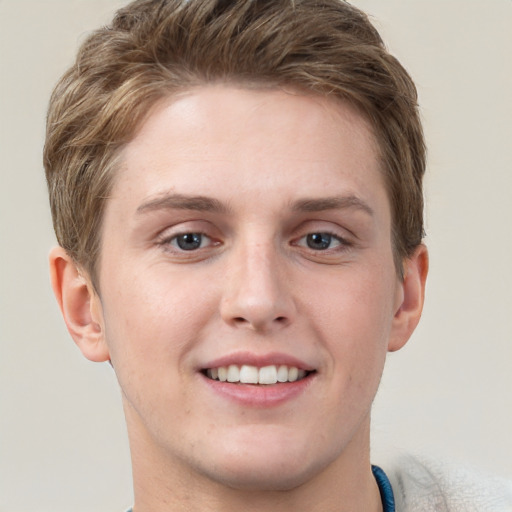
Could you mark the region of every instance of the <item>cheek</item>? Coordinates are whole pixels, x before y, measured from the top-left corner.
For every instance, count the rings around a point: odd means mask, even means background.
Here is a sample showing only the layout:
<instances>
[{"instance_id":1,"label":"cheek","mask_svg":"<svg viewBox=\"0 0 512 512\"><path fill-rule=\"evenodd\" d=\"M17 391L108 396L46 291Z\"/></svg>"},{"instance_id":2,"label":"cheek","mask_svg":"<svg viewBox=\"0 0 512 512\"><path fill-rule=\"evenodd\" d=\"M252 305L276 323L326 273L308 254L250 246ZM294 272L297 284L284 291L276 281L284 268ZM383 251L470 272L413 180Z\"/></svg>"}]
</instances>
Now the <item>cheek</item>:
<instances>
[{"instance_id":1,"label":"cheek","mask_svg":"<svg viewBox=\"0 0 512 512\"><path fill-rule=\"evenodd\" d=\"M354 386L354 390L360 387L376 388L380 379L387 351L387 347L393 320L394 296L394 273L377 266L362 272L347 272L343 277L336 276L326 280L323 287L315 287L317 293L312 300L308 301L312 313L310 317L319 341L330 356L332 369L337 385ZM391 276L387 280L382 277L387 275Z\"/></svg>"},{"instance_id":2,"label":"cheek","mask_svg":"<svg viewBox=\"0 0 512 512\"><path fill-rule=\"evenodd\" d=\"M208 305L211 301L211 293L205 288L204 281L198 277L191 280L185 272L168 272L156 265L143 272L125 275L121 274L110 280L107 290L109 295L105 297L105 305L106 317L119 328L126 333L139 333L138 343L157 343L160 335L169 341L169 337L177 338L184 337L193 330L195 324L199 322L202 314L206 315L210 314ZM148 335L157 336L157 339L148 340Z\"/></svg>"},{"instance_id":3,"label":"cheek","mask_svg":"<svg viewBox=\"0 0 512 512\"><path fill-rule=\"evenodd\" d=\"M185 371L189 366L188 356L198 341L200 326L211 313L210 301L205 293L201 294L198 286L159 274L158 280L148 272L135 276L120 276L116 281L110 280L105 288L104 305L105 333L115 371L125 399L131 410L137 411L137 417L150 418L163 402L167 409L186 414L186 405L192 400L187 394L190 387L189 372ZM155 428L165 430L155 419Z\"/></svg>"},{"instance_id":4,"label":"cheek","mask_svg":"<svg viewBox=\"0 0 512 512\"><path fill-rule=\"evenodd\" d=\"M181 279L179 275L167 275L159 269L153 268L142 273L132 275L119 273L115 278L107 279L104 289L103 305L106 338L113 363L122 386L127 380L134 381L151 382L158 378L169 381L161 384L157 387L168 386L172 389L180 377L182 366L187 363L187 356L198 341L201 327L213 313L211 294L199 282Z\"/></svg>"},{"instance_id":5,"label":"cheek","mask_svg":"<svg viewBox=\"0 0 512 512\"><path fill-rule=\"evenodd\" d=\"M327 276L321 281L316 280L314 286L309 287L305 295L310 297L306 306L314 309L312 317L319 320L318 326L323 325L331 330L335 336L341 340L350 340L365 339L367 344L378 344L388 337L394 314L395 292L396 282L394 273L384 269L379 265L369 270L364 268L353 272L348 269L336 275Z\"/></svg>"}]
</instances>

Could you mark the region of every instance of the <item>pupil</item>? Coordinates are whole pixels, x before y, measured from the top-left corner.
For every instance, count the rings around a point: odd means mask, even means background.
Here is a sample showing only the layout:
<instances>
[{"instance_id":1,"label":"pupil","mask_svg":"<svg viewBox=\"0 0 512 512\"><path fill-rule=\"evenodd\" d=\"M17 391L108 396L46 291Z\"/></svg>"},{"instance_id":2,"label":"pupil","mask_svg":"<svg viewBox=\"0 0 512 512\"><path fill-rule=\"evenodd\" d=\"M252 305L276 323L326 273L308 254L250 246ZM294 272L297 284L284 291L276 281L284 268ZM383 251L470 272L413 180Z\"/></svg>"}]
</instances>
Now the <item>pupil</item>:
<instances>
[{"instance_id":1,"label":"pupil","mask_svg":"<svg viewBox=\"0 0 512 512\"><path fill-rule=\"evenodd\" d=\"M307 236L307 244L309 248L322 250L327 249L330 245L332 238L330 234L326 233L314 233Z\"/></svg>"},{"instance_id":2,"label":"pupil","mask_svg":"<svg viewBox=\"0 0 512 512\"><path fill-rule=\"evenodd\" d=\"M178 236L177 240L177 244L181 250L193 250L199 248L201 245L201 239L202 235L198 233L189 233Z\"/></svg>"}]
</instances>

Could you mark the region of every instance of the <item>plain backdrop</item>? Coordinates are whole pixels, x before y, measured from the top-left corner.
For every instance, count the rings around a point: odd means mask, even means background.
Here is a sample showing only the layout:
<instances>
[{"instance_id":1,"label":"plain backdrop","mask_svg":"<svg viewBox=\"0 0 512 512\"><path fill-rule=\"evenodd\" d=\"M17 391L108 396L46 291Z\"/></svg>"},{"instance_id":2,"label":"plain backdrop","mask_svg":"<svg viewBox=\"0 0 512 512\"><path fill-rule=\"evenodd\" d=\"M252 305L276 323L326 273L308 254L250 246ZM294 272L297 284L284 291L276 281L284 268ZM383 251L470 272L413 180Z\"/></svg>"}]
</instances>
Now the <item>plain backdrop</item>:
<instances>
[{"instance_id":1,"label":"plain backdrop","mask_svg":"<svg viewBox=\"0 0 512 512\"><path fill-rule=\"evenodd\" d=\"M512 90L512 0L358 0L353 2L371 14L388 45L412 74L418 86L429 151L426 214L431 266L423 321L404 351L391 354L374 409L373 461L382 465L400 453L415 453L477 466L512 478ZM129 454L117 383L110 367L85 361L66 332L48 283L47 254L54 243L41 160L46 105L54 83L71 62L77 47L88 31L108 22L114 10L123 3L117 0L0 0L0 249L0 512L122 512L132 501Z\"/></svg>"}]
</instances>

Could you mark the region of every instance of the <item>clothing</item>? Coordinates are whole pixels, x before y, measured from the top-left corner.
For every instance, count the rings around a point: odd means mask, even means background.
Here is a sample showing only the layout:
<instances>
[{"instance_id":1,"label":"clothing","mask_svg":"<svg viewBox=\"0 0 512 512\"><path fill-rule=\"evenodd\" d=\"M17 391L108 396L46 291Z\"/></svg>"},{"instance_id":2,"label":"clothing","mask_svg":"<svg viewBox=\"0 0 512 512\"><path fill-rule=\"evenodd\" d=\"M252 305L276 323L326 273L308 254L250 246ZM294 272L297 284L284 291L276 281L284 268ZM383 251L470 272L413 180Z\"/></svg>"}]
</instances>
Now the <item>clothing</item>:
<instances>
[{"instance_id":1,"label":"clothing","mask_svg":"<svg viewBox=\"0 0 512 512\"><path fill-rule=\"evenodd\" d=\"M376 481L378 485L381 498L383 512L395 512L395 503L393 490L389 480L387 476L383 470L379 466L372 465L372 472Z\"/></svg>"},{"instance_id":2,"label":"clothing","mask_svg":"<svg viewBox=\"0 0 512 512\"><path fill-rule=\"evenodd\" d=\"M451 466L445 463L421 460L411 457L403 457L393 467L385 472L377 466L372 466L372 471L379 486L384 512L512 512L512 481L490 477L481 473Z\"/></svg>"},{"instance_id":3,"label":"clothing","mask_svg":"<svg viewBox=\"0 0 512 512\"><path fill-rule=\"evenodd\" d=\"M497 478L493 478L476 471L450 465L445 463L421 460L411 457L400 458L394 468L386 470L393 489L396 506L396 512L512 512L512 481Z\"/></svg>"}]
</instances>

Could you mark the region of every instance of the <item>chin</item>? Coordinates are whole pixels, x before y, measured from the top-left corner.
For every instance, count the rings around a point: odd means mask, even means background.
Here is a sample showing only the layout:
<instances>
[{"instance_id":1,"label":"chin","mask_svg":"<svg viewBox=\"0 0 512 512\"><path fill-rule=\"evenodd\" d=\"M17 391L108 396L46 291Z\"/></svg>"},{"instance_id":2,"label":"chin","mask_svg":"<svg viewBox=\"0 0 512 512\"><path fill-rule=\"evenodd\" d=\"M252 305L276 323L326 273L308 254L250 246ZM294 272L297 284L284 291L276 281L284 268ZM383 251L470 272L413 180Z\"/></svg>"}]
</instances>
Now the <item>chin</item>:
<instances>
[{"instance_id":1,"label":"chin","mask_svg":"<svg viewBox=\"0 0 512 512\"><path fill-rule=\"evenodd\" d=\"M267 461L264 467L256 467L246 464L241 468L239 464L235 469L229 469L225 467L221 469L217 468L213 474L208 476L216 482L233 489L245 491L289 491L298 488L310 480L317 472L314 468L310 467L306 468L296 465L285 466L281 463L277 463L273 461Z\"/></svg>"},{"instance_id":2,"label":"chin","mask_svg":"<svg viewBox=\"0 0 512 512\"><path fill-rule=\"evenodd\" d=\"M216 448L222 451L212 454L211 460L216 460L215 464L209 464L203 459L201 464L203 472L208 478L232 489L251 491L287 491L300 487L320 473L336 459L339 454L331 448L323 453L319 445L311 439L298 439L292 435L284 436L271 436L268 431L266 436L257 438L247 439L243 442L231 440L223 445L218 444Z\"/></svg>"}]
</instances>

